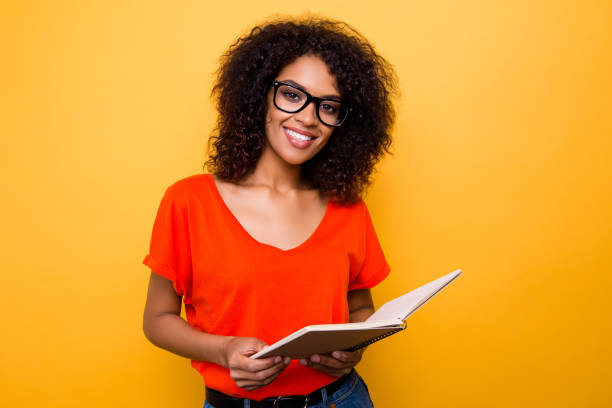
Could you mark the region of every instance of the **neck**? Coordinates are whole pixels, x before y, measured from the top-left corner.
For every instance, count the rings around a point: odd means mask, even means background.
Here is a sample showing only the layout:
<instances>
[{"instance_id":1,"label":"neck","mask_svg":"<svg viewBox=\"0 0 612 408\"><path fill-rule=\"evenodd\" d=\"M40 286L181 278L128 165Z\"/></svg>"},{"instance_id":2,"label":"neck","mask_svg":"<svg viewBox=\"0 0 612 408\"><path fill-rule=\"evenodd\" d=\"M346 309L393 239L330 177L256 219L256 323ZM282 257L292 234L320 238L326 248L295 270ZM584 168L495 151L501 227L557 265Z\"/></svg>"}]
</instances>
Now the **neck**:
<instances>
[{"instance_id":1,"label":"neck","mask_svg":"<svg viewBox=\"0 0 612 408\"><path fill-rule=\"evenodd\" d=\"M264 150L253 172L245 178L244 183L250 185L264 186L283 194L293 191L303 189L304 187L301 181L301 165L288 163L276 155L268 145Z\"/></svg>"}]
</instances>

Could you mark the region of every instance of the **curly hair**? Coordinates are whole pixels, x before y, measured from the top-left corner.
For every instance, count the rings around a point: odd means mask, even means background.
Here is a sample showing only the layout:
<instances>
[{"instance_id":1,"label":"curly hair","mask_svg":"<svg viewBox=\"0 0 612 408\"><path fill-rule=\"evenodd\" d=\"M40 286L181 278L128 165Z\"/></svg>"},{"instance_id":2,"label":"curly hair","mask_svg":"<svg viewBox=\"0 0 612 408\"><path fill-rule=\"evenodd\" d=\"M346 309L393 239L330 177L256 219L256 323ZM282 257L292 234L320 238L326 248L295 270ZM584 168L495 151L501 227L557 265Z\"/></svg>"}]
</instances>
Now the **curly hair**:
<instances>
[{"instance_id":1,"label":"curly hair","mask_svg":"<svg viewBox=\"0 0 612 408\"><path fill-rule=\"evenodd\" d=\"M209 158L203 165L222 180L236 183L253 171L266 145L265 122L267 107L265 96L271 82L283 68L301 56L314 54L323 60L336 80L342 98L353 110L342 126L335 129L327 143L314 157L302 164L301 177L303 182L343 206L358 201L370 183L370 177L375 165L385 153L390 153L391 139L390 133L395 117L392 97L397 93L395 72L392 67L359 32L343 22L316 17L301 17L274 21L256 27L231 45L221 59L212 93L218 112L216 128L209 140Z\"/></svg>"}]
</instances>

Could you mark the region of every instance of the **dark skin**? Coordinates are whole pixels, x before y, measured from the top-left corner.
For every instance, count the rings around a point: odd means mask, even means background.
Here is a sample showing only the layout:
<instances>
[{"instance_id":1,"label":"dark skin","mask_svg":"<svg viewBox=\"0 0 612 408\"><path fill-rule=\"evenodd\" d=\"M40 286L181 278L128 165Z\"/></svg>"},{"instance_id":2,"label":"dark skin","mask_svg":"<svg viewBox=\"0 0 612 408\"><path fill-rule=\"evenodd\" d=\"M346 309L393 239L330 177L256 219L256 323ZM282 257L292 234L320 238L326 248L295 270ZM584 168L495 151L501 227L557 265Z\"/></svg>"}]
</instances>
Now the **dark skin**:
<instances>
[{"instance_id":1,"label":"dark skin","mask_svg":"<svg viewBox=\"0 0 612 408\"><path fill-rule=\"evenodd\" d=\"M225 202L243 227L256 241L284 249L294 248L307 239L321 221L328 197L320 198L318 191L307 191L300 181L301 165L318 153L333 134L333 128L319 122L314 103L295 113L282 112L273 106L271 90L267 96L266 138L267 144L254 170L237 185L215 181ZM248 357L264 348L267 344L259 339L216 335L196 330L180 317L181 299L173 289L171 281L152 272L143 323L145 335L155 345L187 358L215 363L229 369L230 377L244 390L253 390L271 383L291 361L289 356L252 359ZM298 84L314 96L339 95L335 79L323 61L316 56L306 55L285 66L278 74L278 79ZM361 360L363 350L354 352L335 351L327 355L312 355L302 363L336 377L346 374ZM348 292L349 322L365 321L374 311L370 289L362 289ZM290 139L288 132L314 137L310 145L299 149Z\"/></svg>"},{"instance_id":2,"label":"dark skin","mask_svg":"<svg viewBox=\"0 0 612 408\"><path fill-rule=\"evenodd\" d=\"M203 332L192 328L180 315L182 298L175 293L171 281L152 272L150 279L143 321L143 329L146 336L153 344L186 358L215 363L229 369L231 377L238 386L246 390L254 390L271 383L292 360L288 357L273 357L262 359L252 359L248 357L262 349L267 343L255 338L221 336ZM307 365L336 377L346 374L361 360L363 350L353 352L335 351L327 355L314 355L302 361ZM347 298L350 312L350 322L357 322L366 320L374 311L370 289L350 291Z\"/></svg>"},{"instance_id":3,"label":"dark skin","mask_svg":"<svg viewBox=\"0 0 612 408\"><path fill-rule=\"evenodd\" d=\"M344 351L335 351L329 354L323 355L313 355L308 359L301 359L300 364L307 365L327 373L333 376L339 377L350 372L352 368L358 364L362 357L365 347L354 352ZM370 290L368 289L362 289L349 292L347 297L349 308L349 322L359 322L364 321L374 313L374 308Z\"/></svg>"}]
</instances>

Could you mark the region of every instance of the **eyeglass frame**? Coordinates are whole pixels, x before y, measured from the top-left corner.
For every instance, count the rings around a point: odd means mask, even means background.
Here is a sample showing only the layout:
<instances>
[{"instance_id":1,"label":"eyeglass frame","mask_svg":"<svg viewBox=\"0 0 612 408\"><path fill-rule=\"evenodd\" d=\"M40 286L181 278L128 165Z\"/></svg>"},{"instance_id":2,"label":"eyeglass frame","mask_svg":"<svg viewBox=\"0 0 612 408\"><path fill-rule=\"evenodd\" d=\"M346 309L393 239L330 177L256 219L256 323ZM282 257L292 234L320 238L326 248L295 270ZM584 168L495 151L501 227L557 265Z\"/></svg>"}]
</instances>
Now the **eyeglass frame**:
<instances>
[{"instance_id":1,"label":"eyeglass frame","mask_svg":"<svg viewBox=\"0 0 612 408\"><path fill-rule=\"evenodd\" d=\"M340 127L345 121L352 109L350 106L340 100L332 98L321 98L315 97L303 89L295 85L276 80L272 80L272 85L274 89L273 94L273 103L276 108L286 113L298 113L307 107L311 102L315 102L315 109L318 120L323 124L329 127ZM306 100L302 107L294 111L289 111L279 107L276 101L276 97L278 89L281 85L288 86L297 90L298 90L306 95ZM333 125L327 123L321 119L319 112L320 104L325 101L331 101L339 103L346 108L346 112L340 123Z\"/></svg>"}]
</instances>

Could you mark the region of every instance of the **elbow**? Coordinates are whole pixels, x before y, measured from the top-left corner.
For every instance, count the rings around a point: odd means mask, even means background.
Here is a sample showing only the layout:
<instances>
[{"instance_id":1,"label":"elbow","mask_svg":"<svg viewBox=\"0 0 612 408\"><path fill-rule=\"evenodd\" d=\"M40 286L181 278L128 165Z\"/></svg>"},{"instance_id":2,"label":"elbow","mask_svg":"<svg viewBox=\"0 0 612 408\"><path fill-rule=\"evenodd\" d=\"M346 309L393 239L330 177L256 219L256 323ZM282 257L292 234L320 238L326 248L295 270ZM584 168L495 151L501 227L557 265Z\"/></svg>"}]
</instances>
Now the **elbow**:
<instances>
[{"instance_id":1,"label":"elbow","mask_svg":"<svg viewBox=\"0 0 612 408\"><path fill-rule=\"evenodd\" d=\"M158 314L154 313L144 313L143 320L142 329L145 336L150 342L157 346L160 346L160 342L163 342L165 337L163 333L168 332L168 326L169 322L166 317L174 314L170 312L163 312Z\"/></svg>"},{"instance_id":2,"label":"elbow","mask_svg":"<svg viewBox=\"0 0 612 408\"><path fill-rule=\"evenodd\" d=\"M145 336L151 343L155 344L154 338L155 338L153 326L154 326L152 323L150 318L149 318L145 315L143 319L142 329Z\"/></svg>"}]
</instances>

